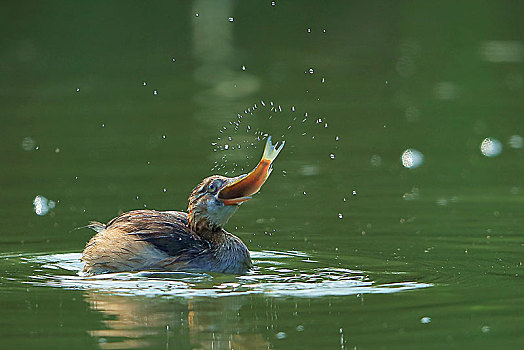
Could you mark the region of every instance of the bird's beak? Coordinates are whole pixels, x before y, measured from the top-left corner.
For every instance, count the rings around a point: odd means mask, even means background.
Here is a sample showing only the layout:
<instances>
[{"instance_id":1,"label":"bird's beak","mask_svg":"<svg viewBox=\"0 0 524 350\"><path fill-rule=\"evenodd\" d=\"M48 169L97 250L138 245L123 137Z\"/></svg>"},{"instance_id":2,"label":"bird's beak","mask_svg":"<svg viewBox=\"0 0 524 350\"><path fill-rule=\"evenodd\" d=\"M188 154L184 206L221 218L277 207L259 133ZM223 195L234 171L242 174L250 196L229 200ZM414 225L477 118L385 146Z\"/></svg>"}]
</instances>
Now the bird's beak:
<instances>
[{"instance_id":1,"label":"bird's beak","mask_svg":"<svg viewBox=\"0 0 524 350\"><path fill-rule=\"evenodd\" d=\"M234 179L220 190L217 197L226 205L233 205L242 203L250 199L252 195L258 192L269 176L272 170L272 163L276 158L286 142L284 140L279 147L277 142L274 146L271 142L271 136L269 136L267 140L262 158L256 167L249 174L240 176Z\"/></svg>"}]
</instances>

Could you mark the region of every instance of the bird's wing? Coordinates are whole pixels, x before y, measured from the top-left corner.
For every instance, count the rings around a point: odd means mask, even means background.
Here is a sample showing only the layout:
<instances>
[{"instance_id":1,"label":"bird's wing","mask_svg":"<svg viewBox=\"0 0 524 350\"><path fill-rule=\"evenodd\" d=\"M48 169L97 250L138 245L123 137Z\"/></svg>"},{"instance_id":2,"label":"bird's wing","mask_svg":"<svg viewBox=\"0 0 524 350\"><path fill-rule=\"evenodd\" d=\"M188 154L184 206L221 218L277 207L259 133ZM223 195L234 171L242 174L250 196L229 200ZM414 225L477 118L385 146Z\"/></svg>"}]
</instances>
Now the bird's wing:
<instances>
[{"instance_id":1,"label":"bird's wing","mask_svg":"<svg viewBox=\"0 0 524 350\"><path fill-rule=\"evenodd\" d=\"M188 229L187 213L171 211L165 212L150 210L135 210L123 214L110 221L106 226L106 230L115 229L121 230L132 236L137 240L143 241L151 244L157 249L175 258L190 252L188 250L205 250L207 247L207 242L202 240Z\"/></svg>"}]
</instances>

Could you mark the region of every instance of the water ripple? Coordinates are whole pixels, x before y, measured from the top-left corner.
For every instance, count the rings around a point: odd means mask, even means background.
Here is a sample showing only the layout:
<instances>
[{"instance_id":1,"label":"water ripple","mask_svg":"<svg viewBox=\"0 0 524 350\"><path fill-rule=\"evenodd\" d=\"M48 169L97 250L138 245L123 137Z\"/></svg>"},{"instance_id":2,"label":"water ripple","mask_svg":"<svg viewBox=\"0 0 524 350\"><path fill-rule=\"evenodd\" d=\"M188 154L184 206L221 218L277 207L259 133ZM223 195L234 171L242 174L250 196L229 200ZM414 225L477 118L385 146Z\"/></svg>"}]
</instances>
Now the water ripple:
<instances>
[{"instance_id":1,"label":"water ripple","mask_svg":"<svg viewBox=\"0 0 524 350\"><path fill-rule=\"evenodd\" d=\"M339 296L361 294L393 293L429 287L433 284L404 280L409 277L403 272L393 272L388 274L389 282L377 283L370 278L371 272L323 266L304 253L295 251L284 252L272 251L252 252L255 268L249 273L241 276L218 274L175 272L151 272L147 271L115 273L84 277L78 275L82 268L81 253L75 253L19 257L22 264L29 264L32 269L27 277L17 278L24 284L79 290L94 290L119 295L178 297L188 297L201 296L214 297L256 294L262 294L273 297L306 297Z\"/></svg>"}]
</instances>

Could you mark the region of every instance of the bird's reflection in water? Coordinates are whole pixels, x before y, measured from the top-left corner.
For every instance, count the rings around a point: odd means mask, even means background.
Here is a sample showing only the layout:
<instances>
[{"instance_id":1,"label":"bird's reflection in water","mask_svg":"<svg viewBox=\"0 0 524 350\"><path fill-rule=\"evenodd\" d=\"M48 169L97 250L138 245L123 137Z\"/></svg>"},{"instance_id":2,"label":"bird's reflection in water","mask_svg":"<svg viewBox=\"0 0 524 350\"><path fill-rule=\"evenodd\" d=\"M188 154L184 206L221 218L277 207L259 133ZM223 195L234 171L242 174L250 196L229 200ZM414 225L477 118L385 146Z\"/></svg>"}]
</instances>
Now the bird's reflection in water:
<instances>
[{"instance_id":1,"label":"bird's reflection in water","mask_svg":"<svg viewBox=\"0 0 524 350\"><path fill-rule=\"evenodd\" d=\"M259 333L241 333L245 330L240 312L248 297L173 299L165 299L142 297L121 296L89 291L84 296L90 308L103 314L103 326L99 329L90 330L89 334L96 339L102 349L118 349L141 348L163 345L167 348L230 349L267 349L271 347L269 341Z\"/></svg>"}]
</instances>

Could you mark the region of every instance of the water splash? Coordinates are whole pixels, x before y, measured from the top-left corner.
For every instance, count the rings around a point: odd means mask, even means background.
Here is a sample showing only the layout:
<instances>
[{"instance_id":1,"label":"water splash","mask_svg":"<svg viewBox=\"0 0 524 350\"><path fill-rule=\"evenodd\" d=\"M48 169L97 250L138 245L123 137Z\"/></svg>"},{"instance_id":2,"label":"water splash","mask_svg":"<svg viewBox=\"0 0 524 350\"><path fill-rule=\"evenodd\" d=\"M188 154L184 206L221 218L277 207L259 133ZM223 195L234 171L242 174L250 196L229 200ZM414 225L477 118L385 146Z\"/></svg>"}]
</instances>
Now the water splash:
<instances>
[{"instance_id":1,"label":"water splash","mask_svg":"<svg viewBox=\"0 0 524 350\"><path fill-rule=\"evenodd\" d=\"M216 274L177 272L161 272L149 271L105 274L89 277L78 276L83 266L80 253L56 254L20 258L21 264L29 264L33 270L25 278L24 283L41 286L80 290L94 290L119 295L130 295L176 297L187 298L197 296L217 297L254 294L262 294L273 297L312 297L393 293L416 289L431 287L433 284L399 280L406 277L404 273L390 273L391 281L384 283L376 283L368 276L370 272L323 266L304 252L296 251L264 251L252 253L255 268L250 273L240 276Z\"/></svg>"}]
</instances>

